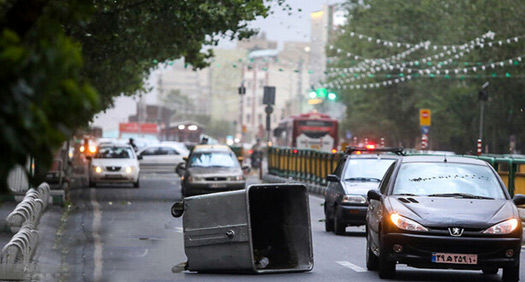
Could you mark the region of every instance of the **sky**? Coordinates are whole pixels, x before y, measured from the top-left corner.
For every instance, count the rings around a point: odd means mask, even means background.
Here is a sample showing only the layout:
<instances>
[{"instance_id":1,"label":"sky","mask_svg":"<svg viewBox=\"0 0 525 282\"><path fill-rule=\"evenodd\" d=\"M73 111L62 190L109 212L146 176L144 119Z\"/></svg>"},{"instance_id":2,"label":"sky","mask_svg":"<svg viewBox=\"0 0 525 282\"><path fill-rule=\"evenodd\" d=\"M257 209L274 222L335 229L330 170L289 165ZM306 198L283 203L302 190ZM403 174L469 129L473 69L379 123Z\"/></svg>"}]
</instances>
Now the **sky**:
<instances>
[{"instance_id":1,"label":"sky","mask_svg":"<svg viewBox=\"0 0 525 282\"><path fill-rule=\"evenodd\" d=\"M310 41L310 13L321 9L324 4L340 3L343 0L287 0L287 3L292 7L292 11L283 11L279 6L275 5L271 8L274 13L266 18L260 18L249 24L250 27L258 29L266 34L268 40L273 40L278 42L281 47L285 41ZM94 120L93 125L102 127L104 131L117 131L119 122L126 122L129 115L136 114L136 102L139 97L117 97L114 101L114 107L96 115ZM156 103L156 93L153 91L145 95L146 103ZM235 48L235 42L222 40L218 48ZM153 72L148 81L151 83L155 81L156 72Z\"/></svg>"}]
</instances>

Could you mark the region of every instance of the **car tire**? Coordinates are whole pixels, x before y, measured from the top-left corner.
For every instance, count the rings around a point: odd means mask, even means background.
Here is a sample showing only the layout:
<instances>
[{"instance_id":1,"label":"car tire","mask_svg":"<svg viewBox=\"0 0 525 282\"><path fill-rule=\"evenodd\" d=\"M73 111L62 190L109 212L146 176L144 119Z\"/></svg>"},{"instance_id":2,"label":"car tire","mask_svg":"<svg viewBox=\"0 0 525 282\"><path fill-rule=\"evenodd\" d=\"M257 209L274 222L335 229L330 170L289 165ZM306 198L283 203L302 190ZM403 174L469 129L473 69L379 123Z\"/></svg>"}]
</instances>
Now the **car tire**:
<instances>
[{"instance_id":1,"label":"car tire","mask_svg":"<svg viewBox=\"0 0 525 282\"><path fill-rule=\"evenodd\" d=\"M378 269L378 258L372 251L370 245L370 239L368 233L367 231L367 236L366 241L367 239L366 248L366 264L367 270L372 271L374 271Z\"/></svg>"},{"instance_id":2,"label":"car tire","mask_svg":"<svg viewBox=\"0 0 525 282\"><path fill-rule=\"evenodd\" d=\"M137 181L133 183L133 187L135 188L139 188L140 186L140 179L137 179Z\"/></svg>"},{"instance_id":3,"label":"car tire","mask_svg":"<svg viewBox=\"0 0 525 282\"><path fill-rule=\"evenodd\" d=\"M391 279L395 277L396 267L396 262L388 259L388 252L383 246L382 240L380 240L380 246L381 246L380 250L380 254L378 258L378 267L379 277L382 279Z\"/></svg>"},{"instance_id":4,"label":"car tire","mask_svg":"<svg viewBox=\"0 0 525 282\"><path fill-rule=\"evenodd\" d=\"M512 282L519 281L519 272L520 270L519 265L513 265L515 266L504 267L503 270L502 281L507 282Z\"/></svg>"},{"instance_id":5,"label":"car tire","mask_svg":"<svg viewBox=\"0 0 525 282\"><path fill-rule=\"evenodd\" d=\"M324 210L325 216L325 230L326 232L330 232L333 231L334 225L333 220L330 220L328 215L327 212L326 207L326 203L325 201L325 206Z\"/></svg>"},{"instance_id":6,"label":"car tire","mask_svg":"<svg viewBox=\"0 0 525 282\"><path fill-rule=\"evenodd\" d=\"M333 226L334 230L334 233L337 235L344 235L346 226L343 224L342 223L341 216L341 212L339 208L337 206L336 209L333 222L334 222Z\"/></svg>"},{"instance_id":7,"label":"car tire","mask_svg":"<svg viewBox=\"0 0 525 282\"><path fill-rule=\"evenodd\" d=\"M494 267L485 267L487 268L483 268L482 271L484 275L493 275L497 273L498 272L498 268Z\"/></svg>"}]
</instances>

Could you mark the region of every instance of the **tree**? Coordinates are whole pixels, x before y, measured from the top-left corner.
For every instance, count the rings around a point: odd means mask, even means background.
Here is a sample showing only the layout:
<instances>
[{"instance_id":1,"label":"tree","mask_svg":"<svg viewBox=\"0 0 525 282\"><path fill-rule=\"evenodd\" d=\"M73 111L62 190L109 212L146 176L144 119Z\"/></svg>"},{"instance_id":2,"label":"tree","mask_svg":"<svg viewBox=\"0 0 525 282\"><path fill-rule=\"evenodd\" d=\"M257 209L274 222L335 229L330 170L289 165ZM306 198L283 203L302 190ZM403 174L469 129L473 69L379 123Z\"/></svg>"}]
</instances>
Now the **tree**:
<instances>
[{"instance_id":1,"label":"tree","mask_svg":"<svg viewBox=\"0 0 525 282\"><path fill-rule=\"evenodd\" d=\"M0 144L5 152L0 165L0 192L5 192L5 182L7 171L16 164L23 164L28 155L34 156L41 171L45 172L52 159L53 151L77 129L87 125L95 113L110 106L114 97L121 94L132 95L143 89L144 78L158 63L183 57L187 63L198 69L207 65L206 59L213 55L211 51L203 51L203 45L216 45L219 37L244 38L257 32L247 27L247 23L259 16L266 17L269 12L269 3L274 2L286 9L290 9L280 0L271 1L259 0L199 0L187 1L165 0L145 0L99 1L77 0L66 1L54 0L0 0L0 73L2 105L0 109ZM41 180L43 175L38 175L32 179L33 185Z\"/></svg>"},{"instance_id":2,"label":"tree","mask_svg":"<svg viewBox=\"0 0 525 282\"><path fill-rule=\"evenodd\" d=\"M327 81L338 88L339 96L348 107L347 118L343 125L349 127L355 135L373 138L385 137L389 144L414 147L420 135L418 113L419 108L430 108L432 112L432 124L430 132L430 139L434 149L453 150L459 153L474 151L478 135L479 113L478 91L484 82L490 81L490 98L486 108L484 142L490 145L490 152L501 153L507 152L509 136L514 134L520 142L525 141L525 118L520 109L525 102L522 90L525 85L523 79L516 79L523 75L523 62L517 61L516 57L522 55L525 45L522 39L507 44L506 39L525 34L525 21L522 15L525 9L520 1L475 0L465 1L435 0L409 1L395 0L381 0L347 1L350 20L332 43L335 47L326 49L331 60L329 67L337 68L362 67L366 70L336 71ZM446 52L440 45L463 44L489 31L495 32L494 46L478 45L469 52ZM372 58L386 58L411 49L405 47L385 46L389 41L415 44L431 40L430 48L421 48L399 59L392 60L389 67L383 68L384 62ZM504 67L492 68L489 63L505 61ZM356 89L356 85L371 85L372 87ZM393 84L384 86L382 82L391 80ZM455 74L452 69L459 69L461 73ZM450 74L445 75L445 69L450 69ZM382 39L381 44L376 43L376 39ZM481 65L489 64L483 71ZM416 69L410 73L407 68ZM416 70L425 70L422 74ZM489 37L484 42L492 41ZM497 44L502 39L504 44ZM467 67L468 73L462 72ZM356 34L364 34L361 38Z\"/></svg>"}]
</instances>

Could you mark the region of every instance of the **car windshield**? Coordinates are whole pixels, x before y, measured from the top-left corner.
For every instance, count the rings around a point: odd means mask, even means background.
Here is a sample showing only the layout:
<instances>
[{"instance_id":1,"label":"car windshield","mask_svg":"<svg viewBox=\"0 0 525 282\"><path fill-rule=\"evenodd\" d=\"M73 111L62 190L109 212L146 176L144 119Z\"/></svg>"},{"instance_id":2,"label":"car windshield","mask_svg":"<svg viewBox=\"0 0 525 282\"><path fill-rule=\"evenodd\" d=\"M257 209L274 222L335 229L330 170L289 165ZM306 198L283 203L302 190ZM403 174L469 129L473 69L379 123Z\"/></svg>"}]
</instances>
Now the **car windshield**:
<instances>
[{"instance_id":1,"label":"car windshield","mask_svg":"<svg viewBox=\"0 0 525 282\"><path fill-rule=\"evenodd\" d=\"M100 147L94 158L99 159L129 159L133 158L133 154L130 147Z\"/></svg>"},{"instance_id":2,"label":"car windshield","mask_svg":"<svg viewBox=\"0 0 525 282\"><path fill-rule=\"evenodd\" d=\"M480 198L493 199L505 199L505 195L501 186L496 176L489 167L480 165L451 163L408 163L402 165L398 173L392 194L397 195L401 194L419 196L444 197Z\"/></svg>"},{"instance_id":3,"label":"car windshield","mask_svg":"<svg viewBox=\"0 0 525 282\"><path fill-rule=\"evenodd\" d=\"M386 171L395 160L391 159L383 159L379 158L373 159L350 159L347 163L344 173L343 180L346 181L367 181L380 182L384 175Z\"/></svg>"},{"instance_id":4,"label":"car windshield","mask_svg":"<svg viewBox=\"0 0 525 282\"><path fill-rule=\"evenodd\" d=\"M196 152L191 155L189 162L189 167L239 167L238 162L233 154L229 152Z\"/></svg>"}]
</instances>

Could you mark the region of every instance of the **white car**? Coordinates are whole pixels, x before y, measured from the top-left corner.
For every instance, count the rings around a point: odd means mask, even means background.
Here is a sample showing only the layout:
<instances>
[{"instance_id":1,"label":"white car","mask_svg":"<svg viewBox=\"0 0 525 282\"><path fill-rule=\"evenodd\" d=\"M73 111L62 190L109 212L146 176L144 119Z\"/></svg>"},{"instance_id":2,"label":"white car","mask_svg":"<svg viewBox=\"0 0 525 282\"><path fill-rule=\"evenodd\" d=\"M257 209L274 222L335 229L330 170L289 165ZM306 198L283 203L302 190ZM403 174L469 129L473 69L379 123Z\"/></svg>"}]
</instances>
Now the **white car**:
<instances>
[{"instance_id":1,"label":"white car","mask_svg":"<svg viewBox=\"0 0 525 282\"><path fill-rule=\"evenodd\" d=\"M141 158L140 163L141 170L144 172L175 172L175 168L181 163L185 162L184 158L189 156L189 151L183 143L175 142L162 142L160 144L149 146L138 152L138 156Z\"/></svg>"},{"instance_id":2,"label":"white car","mask_svg":"<svg viewBox=\"0 0 525 282\"><path fill-rule=\"evenodd\" d=\"M97 183L131 183L135 187L139 188L139 178L140 170L138 158L131 146L114 144L115 145L103 145L99 147L95 155L91 158L91 162L89 172L89 187L95 187Z\"/></svg>"}]
</instances>

